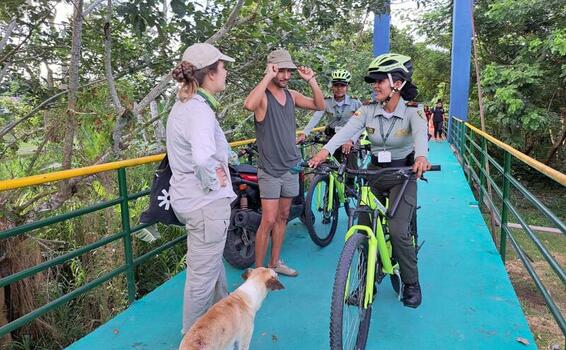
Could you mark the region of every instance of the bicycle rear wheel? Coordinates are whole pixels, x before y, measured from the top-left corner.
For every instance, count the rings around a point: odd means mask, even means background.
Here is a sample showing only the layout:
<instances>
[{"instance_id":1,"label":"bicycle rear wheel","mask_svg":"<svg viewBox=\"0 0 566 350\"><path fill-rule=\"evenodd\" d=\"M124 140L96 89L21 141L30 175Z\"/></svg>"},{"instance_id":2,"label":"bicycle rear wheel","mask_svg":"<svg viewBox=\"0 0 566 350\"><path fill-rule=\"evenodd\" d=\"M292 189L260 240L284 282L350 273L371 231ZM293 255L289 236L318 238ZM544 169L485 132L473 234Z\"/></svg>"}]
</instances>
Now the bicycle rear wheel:
<instances>
[{"instance_id":1,"label":"bicycle rear wheel","mask_svg":"<svg viewBox=\"0 0 566 350\"><path fill-rule=\"evenodd\" d=\"M337 268L332 298L330 330L330 348L334 350L365 349L371 317L372 303L365 309L363 304L366 286L367 266L367 236L357 233L348 239L342 251Z\"/></svg>"},{"instance_id":2,"label":"bicycle rear wheel","mask_svg":"<svg viewBox=\"0 0 566 350\"><path fill-rule=\"evenodd\" d=\"M314 243L322 247L327 246L332 240L336 231L338 220L339 199L336 189L334 189L332 204L329 209L330 194L329 191L329 176L325 175L317 175L311 183L305 202L305 222L310 236Z\"/></svg>"}]
</instances>

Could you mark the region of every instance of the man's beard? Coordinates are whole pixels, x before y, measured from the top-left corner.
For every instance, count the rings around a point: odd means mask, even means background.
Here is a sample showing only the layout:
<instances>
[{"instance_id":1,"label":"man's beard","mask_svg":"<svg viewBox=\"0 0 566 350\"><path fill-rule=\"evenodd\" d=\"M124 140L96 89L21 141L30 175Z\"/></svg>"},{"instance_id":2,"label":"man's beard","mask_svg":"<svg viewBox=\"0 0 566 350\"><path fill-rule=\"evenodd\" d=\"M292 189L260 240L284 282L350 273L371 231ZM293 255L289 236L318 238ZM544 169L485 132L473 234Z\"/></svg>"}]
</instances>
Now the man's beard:
<instances>
[{"instance_id":1,"label":"man's beard","mask_svg":"<svg viewBox=\"0 0 566 350\"><path fill-rule=\"evenodd\" d=\"M283 83L278 79L277 78L273 78L272 81L277 87L282 88L286 88L288 83L288 80Z\"/></svg>"}]
</instances>

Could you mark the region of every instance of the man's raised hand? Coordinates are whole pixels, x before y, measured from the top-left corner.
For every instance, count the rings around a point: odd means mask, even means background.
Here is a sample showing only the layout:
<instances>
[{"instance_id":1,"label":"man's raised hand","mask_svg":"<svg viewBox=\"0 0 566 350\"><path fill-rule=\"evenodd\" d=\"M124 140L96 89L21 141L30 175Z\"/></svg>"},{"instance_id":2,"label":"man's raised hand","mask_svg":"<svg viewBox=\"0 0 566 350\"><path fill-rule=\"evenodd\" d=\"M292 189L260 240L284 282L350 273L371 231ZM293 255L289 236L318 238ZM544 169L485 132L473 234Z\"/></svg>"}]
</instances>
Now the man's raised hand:
<instances>
[{"instance_id":1,"label":"man's raised hand","mask_svg":"<svg viewBox=\"0 0 566 350\"><path fill-rule=\"evenodd\" d=\"M311 68L303 66L300 66L297 70L302 79L303 79L308 82L309 80L315 76L315 75Z\"/></svg>"}]
</instances>

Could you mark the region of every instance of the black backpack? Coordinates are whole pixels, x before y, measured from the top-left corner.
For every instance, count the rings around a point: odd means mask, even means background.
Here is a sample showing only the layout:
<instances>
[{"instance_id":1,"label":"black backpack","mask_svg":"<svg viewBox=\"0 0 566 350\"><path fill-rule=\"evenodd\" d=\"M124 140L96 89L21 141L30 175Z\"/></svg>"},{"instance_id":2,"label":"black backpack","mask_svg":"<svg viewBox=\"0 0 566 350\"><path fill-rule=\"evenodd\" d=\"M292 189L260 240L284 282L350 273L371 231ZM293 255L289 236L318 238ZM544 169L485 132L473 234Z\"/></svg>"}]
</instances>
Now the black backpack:
<instances>
[{"instance_id":1,"label":"black backpack","mask_svg":"<svg viewBox=\"0 0 566 350\"><path fill-rule=\"evenodd\" d=\"M173 211L170 202L170 196L169 192L170 186L170 179L172 174L167 155L163 159L156 170L151 188L149 208L142 213L140 219L140 223L161 223L167 225L175 225L184 226L178 219Z\"/></svg>"}]
</instances>

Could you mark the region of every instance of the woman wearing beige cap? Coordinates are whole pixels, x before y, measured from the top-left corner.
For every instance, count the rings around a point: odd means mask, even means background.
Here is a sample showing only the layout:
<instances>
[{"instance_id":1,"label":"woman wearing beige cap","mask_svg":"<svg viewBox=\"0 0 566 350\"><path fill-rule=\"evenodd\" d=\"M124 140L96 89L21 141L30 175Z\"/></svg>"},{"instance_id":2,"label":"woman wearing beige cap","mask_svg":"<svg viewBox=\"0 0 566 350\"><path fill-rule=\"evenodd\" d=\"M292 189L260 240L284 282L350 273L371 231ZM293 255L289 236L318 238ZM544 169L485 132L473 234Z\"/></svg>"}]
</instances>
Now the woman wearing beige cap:
<instances>
[{"instance_id":1,"label":"woman wearing beige cap","mask_svg":"<svg viewBox=\"0 0 566 350\"><path fill-rule=\"evenodd\" d=\"M169 115L167 123L167 152L172 172L170 183L171 206L179 220L187 226L187 263L183 313L183 325L182 332L186 333L197 319L207 311L210 306L227 295L226 277L222 257L226 234L230 219L230 202L237 197L232 189L228 167L228 143L216 118L216 112L219 104L214 95L224 90L227 73L224 62L234 62L232 58L223 54L214 46L204 43L191 45L184 53L181 62L173 71L172 76L180 84L178 98Z\"/></svg>"}]
</instances>

